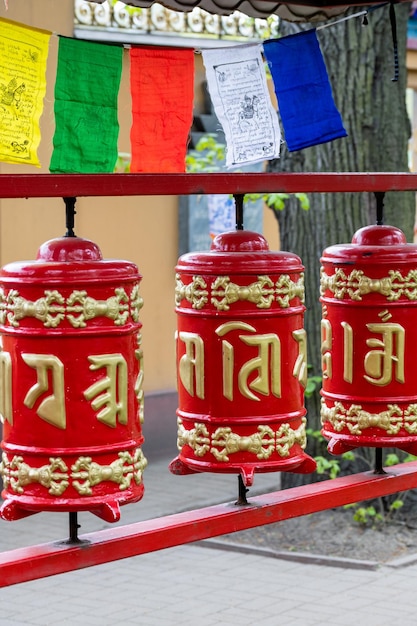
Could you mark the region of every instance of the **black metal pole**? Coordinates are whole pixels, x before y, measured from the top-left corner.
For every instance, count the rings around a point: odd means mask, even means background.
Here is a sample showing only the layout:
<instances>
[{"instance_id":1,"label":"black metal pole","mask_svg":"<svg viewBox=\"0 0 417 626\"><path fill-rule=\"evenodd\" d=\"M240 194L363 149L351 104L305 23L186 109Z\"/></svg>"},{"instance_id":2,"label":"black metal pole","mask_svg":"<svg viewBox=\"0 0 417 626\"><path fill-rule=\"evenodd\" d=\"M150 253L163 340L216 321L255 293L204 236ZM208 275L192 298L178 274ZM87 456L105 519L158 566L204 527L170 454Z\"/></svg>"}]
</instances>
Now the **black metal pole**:
<instances>
[{"instance_id":1,"label":"black metal pole","mask_svg":"<svg viewBox=\"0 0 417 626\"><path fill-rule=\"evenodd\" d=\"M236 230L243 230L243 208L244 194L235 194L234 196L235 204L236 226Z\"/></svg>"},{"instance_id":2,"label":"black metal pole","mask_svg":"<svg viewBox=\"0 0 417 626\"><path fill-rule=\"evenodd\" d=\"M384 204L385 192L374 192L374 193L376 200L376 224L379 225L383 225L384 223Z\"/></svg>"},{"instance_id":3,"label":"black metal pole","mask_svg":"<svg viewBox=\"0 0 417 626\"><path fill-rule=\"evenodd\" d=\"M383 461L382 448L376 448L375 451L375 462L374 473L377 474L381 475L386 473L383 468Z\"/></svg>"},{"instance_id":4,"label":"black metal pole","mask_svg":"<svg viewBox=\"0 0 417 626\"><path fill-rule=\"evenodd\" d=\"M69 515L69 543L79 543L80 541L78 537L78 528L79 530L80 526L78 523L78 513L76 512L70 512Z\"/></svg>"},{"instance_id":5,"label":"black metal pole","mask_svg":"<svg viewBox=\"0 0 417 626\"><path fill-rule=\"evenodd\" d=\"M247 505L248 503L246 495L247 494L249 490L244 484L241 474L239 474L238 477L238 499L235 504L238 505Z\"/></svg>"},{"instance_id":6,"label":"black metal pole","mask_svg":"<svg viewBox=\"0 0 417 626\"><path fill-rule=\"evenodd\" d=\"M65 237L76 237L74 230L75 218L76 211L75 210L75 204L78 198L74 197L65 197L63 198L66 208L66 227L67 231L66 232Z\"/></svg>"}]
</instances>

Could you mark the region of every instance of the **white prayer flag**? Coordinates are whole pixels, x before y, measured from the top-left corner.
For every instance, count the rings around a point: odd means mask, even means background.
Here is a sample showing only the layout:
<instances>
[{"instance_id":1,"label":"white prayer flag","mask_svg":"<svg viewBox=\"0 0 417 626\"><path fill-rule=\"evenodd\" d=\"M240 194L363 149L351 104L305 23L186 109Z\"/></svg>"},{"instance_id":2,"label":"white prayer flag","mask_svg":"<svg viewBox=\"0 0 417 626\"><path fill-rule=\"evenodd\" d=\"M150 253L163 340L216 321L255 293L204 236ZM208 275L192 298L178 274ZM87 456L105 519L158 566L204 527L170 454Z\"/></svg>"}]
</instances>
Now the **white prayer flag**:
<instances>
[{"instance_id":1,"label":"white prayer flag","mask_svg":"<svg viewBox=\"0 0 417 626\"><path fill-rule=\"evenodd\" d=\"M273 107L268 89L260 45L255 45L207 50L202 52L210 95L216 115L223 128L226 139L226 167L232 167L267 160L279 157L281 136L277 114Z\"/></svg>"}]
</instances>

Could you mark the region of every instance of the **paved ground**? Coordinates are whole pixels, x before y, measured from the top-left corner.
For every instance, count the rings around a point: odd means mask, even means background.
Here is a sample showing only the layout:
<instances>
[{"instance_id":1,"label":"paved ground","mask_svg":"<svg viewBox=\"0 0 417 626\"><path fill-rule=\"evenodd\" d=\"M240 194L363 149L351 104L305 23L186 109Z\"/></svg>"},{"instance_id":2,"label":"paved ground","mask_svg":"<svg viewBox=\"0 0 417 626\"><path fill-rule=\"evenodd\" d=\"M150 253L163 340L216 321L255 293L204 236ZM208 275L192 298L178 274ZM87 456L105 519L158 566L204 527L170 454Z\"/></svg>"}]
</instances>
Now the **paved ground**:
<instances>
[{"instance_id":1,"label":"paved ground","mask_svg":"<svg viewBox=\"0 0 417 626\"><path fill-rule=\"evenodd\" d=\"M0 589L0 626L47 625L108 626L115 624L149 626L212 626L216 625L291 626L329 625L336 626L390 626L394 623L413 624L417 623L417 565L396 568L383 566L375 571L294 562L204 547L196 543L31 582ZM182 477L172 476L167 469L168 461L151 462L145 473L146 494L142 502L122 508L122 524L237 499L237 477L205 474ZM0 551L9 550L17 547L66 538L68 534L68 517L64 514L46 514L42 513L18 522L0 522ZM278 489L278 474L257 475L251 494ZM109 526L91 514L80 514L81 534Z\"/></svg>"}]
</instances>

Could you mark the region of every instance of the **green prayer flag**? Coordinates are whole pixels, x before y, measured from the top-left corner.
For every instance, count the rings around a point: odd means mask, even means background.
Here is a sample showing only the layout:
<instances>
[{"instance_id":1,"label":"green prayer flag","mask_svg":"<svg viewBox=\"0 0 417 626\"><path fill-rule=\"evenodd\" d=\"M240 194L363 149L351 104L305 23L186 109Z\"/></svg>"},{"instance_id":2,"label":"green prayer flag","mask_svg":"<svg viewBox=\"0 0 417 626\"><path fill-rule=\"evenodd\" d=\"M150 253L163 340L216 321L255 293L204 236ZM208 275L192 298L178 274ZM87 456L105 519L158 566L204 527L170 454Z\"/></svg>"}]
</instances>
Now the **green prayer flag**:
<instances>
[{"instance_id":1,"label":"green prayer flag","mask_svg":"<svg viewBox=\"0 0 417 626\"><path fill-rule=\"evenodd\" d=\"M117 145L119 127L117 113L117 104L122 68L123 47L113 46L60 37L59 44L57 73L55 87L55 99L54 110L56 127L53 140L54 148L51 159L50 172L79 173L113 172L118 156Z\"/></svg>"}]
</instances>

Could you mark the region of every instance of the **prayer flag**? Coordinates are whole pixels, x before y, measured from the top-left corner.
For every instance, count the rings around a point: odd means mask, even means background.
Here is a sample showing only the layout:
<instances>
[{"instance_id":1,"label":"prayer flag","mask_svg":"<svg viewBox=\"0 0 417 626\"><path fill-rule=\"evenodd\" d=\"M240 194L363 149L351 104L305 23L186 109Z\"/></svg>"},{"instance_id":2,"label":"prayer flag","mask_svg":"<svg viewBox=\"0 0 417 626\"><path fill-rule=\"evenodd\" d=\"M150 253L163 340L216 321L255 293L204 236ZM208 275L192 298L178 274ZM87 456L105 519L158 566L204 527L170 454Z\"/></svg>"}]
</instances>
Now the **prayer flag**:
<instances>
[{"instance_id":1,"label":"prayer flag","mask_svg":"<svg viewBox=\"0 0 417 626\"><path fill-rule=\"evenodd\" d=\"M271 72L288 150L294 151L347 136L340 114L335 105L327 72L315 29L306 31L278 39L263 42L264 50Z\"/></svg>"},{"instance_id":2,"label":"prayer flag","mask_svg":"<svg viewBox=\"0 0 417 626\"><path fill-rule=\"evenodd\" d=\"M277 113L273 107L267 85L260 45L252 45L229 48L206 50L202 53L205 67L209 91L215 112L223 128L226 139L226 167L232 167L279 157L281 135Z\"/></svg>"},{"instance_id":3,"label":"prayer flag","mask_svg":"<svg viewBox=\"0 0 417 626\"><path fill-rule=\"evenodd\" d=\"M228 194L207 194L207 201L209 220L209 225L210 237L213 239L216 235L235 229L236 223L235 204L232 197Z\"/></svg>"},{"instance_id":4,"label":"prayer flag","mask_svg":"<svg viewBox=\"0 0 417 626\"><path fill-rule=\"evenodd\" d=\"M194 80L194 51L190 49L148 48L131 48L130 54L131 68L130 72L133 120L131 130L131 147L132 155L130 172L185 172L185 159L189 134L193 117Z\"/></svg>"},{"instance_id":5,"label":"prayer flag","mask_svg":"<svg viewBox=\"0 0 417 626\"><path fill-rule=\"evenodd\" d=\"M5 19L0 19L0 160L5 162L29 164L40 167L37 151L41 137L39 122L43 109L43 101L46 89L46 80L45 76L49 42L51 33L47 31L28 27Z\"/></svg>"},{"instance_id":6,"label":"prayer flag","mask_svg":"<svg viewBox=\"0 0 417 626\"><path fill-rule=\"evenodd\" d=\"M61 37L59 41L58 64L55 88L55 100L54 109L56 126L53 142L54 147L50 165L50 172L88 173L113 172L118 156L117 145L119 127L117 113L117 104L122 68L123 48Z\"/></svg>"}]
</instances>

